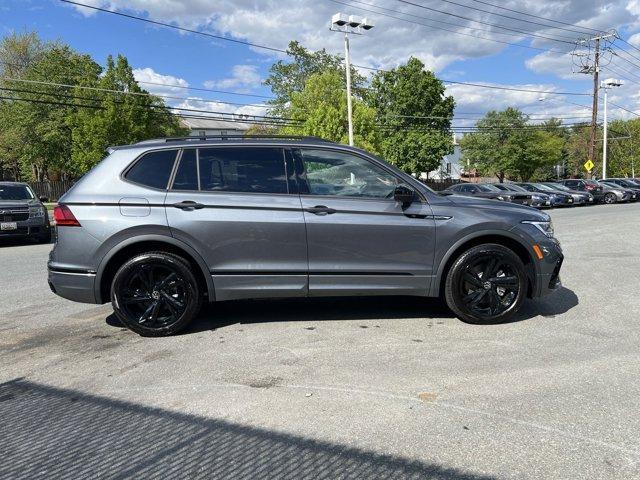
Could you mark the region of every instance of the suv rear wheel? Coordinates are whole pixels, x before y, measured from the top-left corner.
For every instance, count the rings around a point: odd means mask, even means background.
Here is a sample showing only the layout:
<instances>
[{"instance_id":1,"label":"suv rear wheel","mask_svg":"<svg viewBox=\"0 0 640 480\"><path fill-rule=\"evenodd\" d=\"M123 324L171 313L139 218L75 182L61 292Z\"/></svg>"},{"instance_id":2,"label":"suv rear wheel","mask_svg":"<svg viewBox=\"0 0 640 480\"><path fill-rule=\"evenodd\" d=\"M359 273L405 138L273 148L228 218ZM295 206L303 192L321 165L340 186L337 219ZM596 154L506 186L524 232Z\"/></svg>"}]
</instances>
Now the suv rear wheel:
<instances>
[{"instance_id":1,"label":"suv rear wheel","mask_svg":"<svg viewBox=\"0 0 640 480\"><path fill-rule=\"evenodd\" d=\"M445 299L450 309L464 322L483 324L506 322L517 313L526 295L527 280L525 267L521 259L511 249L497 244L483 244L472 248L463 253L455 262L448 273L445 282Z\"/></svg>"},{"instance_id":2,"label":"suv rear wheel","mask_svg":"<svg viewBox=\"0 0 640 480\"><path fill-rule=\"evenodd\" d=\"M189 264L182 258L176 255L164 252L150 252L138 255L126 262L115 274L111 287L111 299L115 314L126 327L144 336L164 336L174 334L186 327L199 312L202 296L196 279L191 271Z\"/></svg>"}]
</instances>

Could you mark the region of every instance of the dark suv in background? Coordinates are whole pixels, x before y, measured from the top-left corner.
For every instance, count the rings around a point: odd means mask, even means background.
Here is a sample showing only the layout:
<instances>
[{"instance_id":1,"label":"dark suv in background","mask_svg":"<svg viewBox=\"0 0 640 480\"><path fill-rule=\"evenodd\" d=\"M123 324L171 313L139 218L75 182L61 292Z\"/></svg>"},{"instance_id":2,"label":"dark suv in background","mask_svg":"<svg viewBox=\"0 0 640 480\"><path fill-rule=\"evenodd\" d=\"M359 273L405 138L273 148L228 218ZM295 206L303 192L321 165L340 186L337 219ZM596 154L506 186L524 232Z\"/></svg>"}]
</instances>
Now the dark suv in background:
<instances>
[{"instance_id":1,"label":"dark suv in background","mask_svg":"<svg viewBox=\"0 0 640 480\"><path fill-rule=\"evenodd\" d=\"M451 309L463 320L476 323L504 322L514 316L526 297L539 297L558 288L563 255L548 215L529 207L486 199L436 193L417 180L363 150L316 139L300 137L240 138L212 138L159 139L110 149L110 154L64 194L55 210L58 236L48 264L50 288L61 297L86 303L111 303L122 324L143 335L168 335L183 329L197 314L203 299L209 302L249 298L385 295L443 296Z\"/></svg>"},{"instance_id":2,"label":"dark suv in background","mask_svg":"<svg viewBox=\"0 0 640 480\"><path fill-rule=\"evenodd\" d=\"M47 210L42 202L48 200L44 197L37 198L30 186L26 183L14 182L0 182L0 239L5 238L31 239L41 243L50 243L52 233Z\"/></svg>"}]
</instances>

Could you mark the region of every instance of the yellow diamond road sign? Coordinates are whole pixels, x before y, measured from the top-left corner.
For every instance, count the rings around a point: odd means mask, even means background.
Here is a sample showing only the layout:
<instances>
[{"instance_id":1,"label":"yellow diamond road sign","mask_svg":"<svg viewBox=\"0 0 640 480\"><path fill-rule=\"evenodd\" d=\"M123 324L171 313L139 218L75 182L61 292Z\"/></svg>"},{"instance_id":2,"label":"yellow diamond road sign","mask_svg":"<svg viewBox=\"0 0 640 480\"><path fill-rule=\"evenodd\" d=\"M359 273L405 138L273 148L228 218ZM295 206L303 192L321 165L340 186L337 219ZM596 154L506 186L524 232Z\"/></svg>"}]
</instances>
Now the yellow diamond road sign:
<instances>
[{"instance_id":1,"label":"yellow diamond road sign","mask_svg":"<svg viewBox=\"0 0 640 480\"><path fill-rule=\"evenodd\" d=\"M591 161L593 160L589 160L584 164L584 168L588 171L590 171L594 168L595 164Z\"/></svg>"}]
</instances>

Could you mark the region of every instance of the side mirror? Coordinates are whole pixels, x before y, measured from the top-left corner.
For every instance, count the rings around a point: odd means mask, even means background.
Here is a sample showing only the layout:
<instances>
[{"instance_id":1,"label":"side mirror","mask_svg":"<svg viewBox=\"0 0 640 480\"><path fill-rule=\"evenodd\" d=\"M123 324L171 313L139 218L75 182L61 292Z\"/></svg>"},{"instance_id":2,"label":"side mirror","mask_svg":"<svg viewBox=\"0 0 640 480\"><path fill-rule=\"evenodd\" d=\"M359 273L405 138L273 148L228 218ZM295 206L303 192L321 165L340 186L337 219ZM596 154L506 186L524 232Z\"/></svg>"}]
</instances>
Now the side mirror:
<instances>
[{"instance_id":1,"label":"side mirror","mask_svg":"<svg viewBox=\"0 0 640 480\"><path fill-rule=\"evenodd\" d=\"M49 198L45 196L40 196L39 199L42 203L46 203L49 202Z\"/></svg>"},{"instance_id":2,"label":"side mirror","mask_svg":"<svg viewBox=\"0 0 640 480\"><path fill-rule=\"evenodd\" d=\"M412 189L404 185L398 185L394 191L394 200L401 203L403 207L407 207L415 200L416 196L416 192Z\"/></svg>"}]
</instances>

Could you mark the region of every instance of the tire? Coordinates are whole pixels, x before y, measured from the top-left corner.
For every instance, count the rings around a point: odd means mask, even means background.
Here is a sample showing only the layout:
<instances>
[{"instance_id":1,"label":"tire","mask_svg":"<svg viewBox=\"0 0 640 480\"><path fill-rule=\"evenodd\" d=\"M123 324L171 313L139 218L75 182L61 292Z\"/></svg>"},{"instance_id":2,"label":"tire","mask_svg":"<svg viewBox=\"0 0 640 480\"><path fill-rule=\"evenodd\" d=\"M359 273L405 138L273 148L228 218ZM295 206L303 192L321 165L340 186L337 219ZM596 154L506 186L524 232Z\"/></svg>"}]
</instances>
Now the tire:
<instances>
[{"instance_id":1,"label":"tire","mask_svg":"<svg viewBox=\"0 0 640 480\"><path fill-rule=\"evenodd\" d=\"M457 258L447 273L444 292L446 302L450 309L464 322L476 324L495 324L509 321L518 312L527 293L527 274L522 260L510 249L498 244L483 244L469 249Z\"/></svg>"},{"instance_id":2,"label":"tire","mask_svg":"<svg viewBox=\"0 0 640 480\"><path fill-rule=\"evenodd\" d=\"M142 336L152 337L173 335L184 329L195 317L199 312L202 299L202 293L188 263L181 257L167 252L150 252L137 255L126 262L117 271L112 282L110 295L115 314L126 327Z\"/></svg>"},{"instance_id":3,"label":"tire","mask_svg":"<svg viewBox=\"0 0 640 480\"><path fill-rule=\"evenodd\" d=\"M617 196L613 193L608 193L604 196L603 201L606 204L613 204L617 203Z\"/></svg>"}]
</instances>

